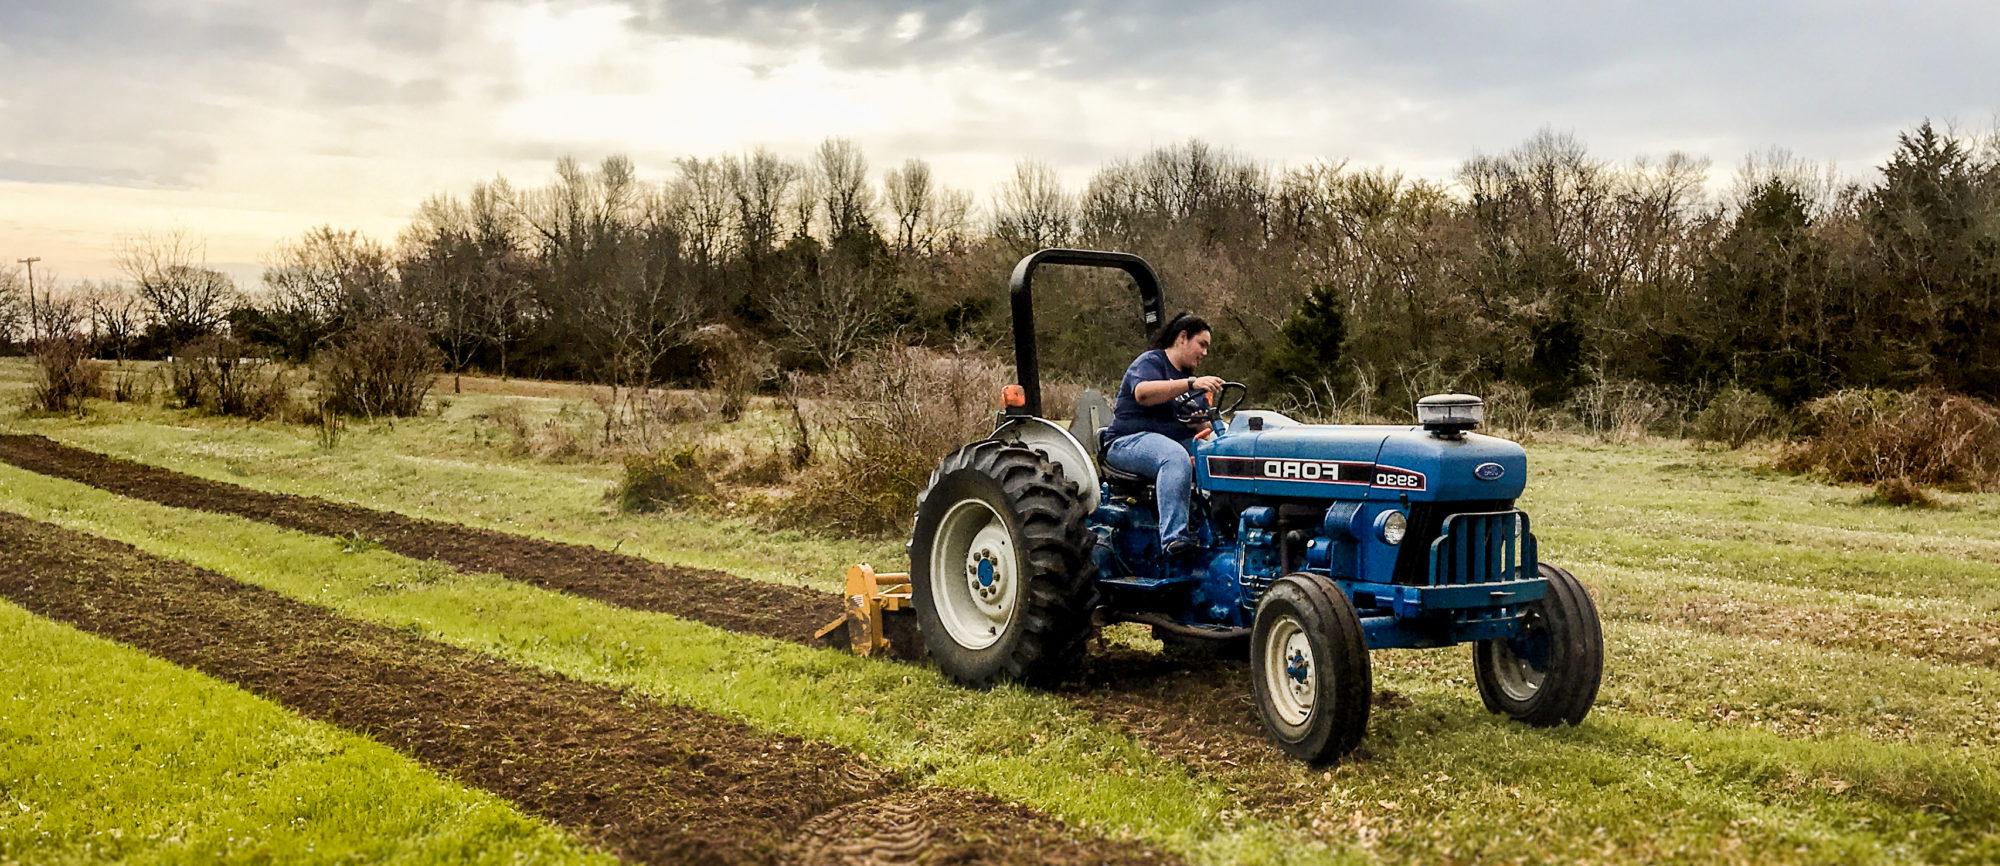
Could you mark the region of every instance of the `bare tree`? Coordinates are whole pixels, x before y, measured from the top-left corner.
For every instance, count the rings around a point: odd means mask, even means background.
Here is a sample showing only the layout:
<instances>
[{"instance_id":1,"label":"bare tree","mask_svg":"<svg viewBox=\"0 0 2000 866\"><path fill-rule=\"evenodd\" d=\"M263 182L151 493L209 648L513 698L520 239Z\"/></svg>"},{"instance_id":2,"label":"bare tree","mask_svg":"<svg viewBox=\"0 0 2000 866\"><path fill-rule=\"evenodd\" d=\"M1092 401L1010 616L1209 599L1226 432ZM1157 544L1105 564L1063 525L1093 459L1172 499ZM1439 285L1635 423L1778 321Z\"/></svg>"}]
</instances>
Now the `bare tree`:
<instances>
[{"instance_id":1,"label":"bare tree","mask_svg":"<svg viewBox=\"0 0 2000 866\"><path fill-rule=\"evenodd\" d=\"M469 228L482 257L485 298L478 323L482 336L498 352L499 372L503 379L507 376L510 349L526 332L534 313L533 273L536 269L534 261L524 248L524 236L527 230L521 219L515 192L503 177L492 182L476 184L468 203Z\"/></svg>"},{"instance_id":2,"label":"bare tree","mask_svg":"<svg viewBox=\"0 0 2000 866\"><path fill-rule=\"evenodd\" d=\"M98 343L112 352L118 364L122 367L132 342L136 340L146 323L145 308L139 297L127 285L111 282L87 284L80 293Z\"/></svg>"},{"instance_id":3,"label":"bare tree","mask_svg":"<svg viewBox=\"0 0 2000 866\"><path fill-rule=\"evenodd\" d=\"M815 150L815 173L822 207L827 223L829 242L873 231L874 193L868 182L867 163L858 145L846 138L828 138Z\"/></svg>"},{"instance_id":4,"label":"bare tree","mask_svg":"<svg viewBox=\"0 0 2000 866\"><path fill-rule=\"evenodd\" d=\"M288 350L303 357L359 323L387 317L407 317L412 303L401 295L388 250L357 232L324 225L307 231L299 240L279 245L262 277L272 294L270 311L284 334ZM425 202L418 215L419 224L454 206L447 197L434 197Z\"/></svg>"},{"instance_id":5,"label":"bare tree","mask_svg":"<svg viewBox=\"0 0 2000 866\"><path fill-rule=\"evenodd\" d=\"M885 200L894 219L894 247L903 254L931 255L962 245L970 214L971 200L968 193L943 187L935 182L929 164L922 160L913 158L886 172L884 183Z\"/></svg>"},{"instance_id":6,"label":"bare tree","mask_svg":"<svg viewBox=\"0 0 2000 866\"><path fill-rule=\"evenodd\" d=\"M1763 152L1746 156L1740 165L1728 194L1728 204L1739 214L1748 202L1773 180L1779 180L1798 191L1808 205L1808 217L1817 220L1837 207L1848 184L1833 162L1813 163L1783 148L1774 147Z\"/></svg>"},{"instance_id":7,"label":"bare tree","mask_svg":"<svg viewBox=\"0 0 2000 866\"><path fill-rule=\"evenodd\" d=\"M435 196L425 201L401 237L398 270L428 335L439 343L454 377L454 393L462 392L462 374L484 341L483 280L484 265L473 238L468 211L464 204L450 196Z\"/></svg>"},{"instance_id":8,"label":"bare tree","mask_svg":"<svg viewBox=\"0 0 2000 866\"><path fill-rule=\"evenodd\" d=\"M848 262L845 257L831 256L803 264L786 291L776 293L769 302L772 319L783 331L794 348L803 352L825 369L837 369L863 347L868 339L881 332L888 321L888 288L879 284L880 277L874 270Z\"/></svg>"},{"instance_id":9,"label":"bare tree","mask_svg":"<svg viewBox=\"0 0 2000 866\"><path fill-rule=\"evenodd\" d=\"M736 207L735 223L739 236L737 245L744 257L754 265L780 241L783 230L782 222L788 196L804 171L798 166L783 160L767 149L760 148L725 162L726 179Z\"/></svg>"},{"instance_id":10,"label":"bare tree","mask_svg":"<svg viewBox=\"0 0 2000 866\"><path fill-rule=\"evenodd\" d=\"M1000 191L994 213L993 234L1016 251L1024 252L1035 249L1068 245L1074 235L1077 213L1075 198L1065 191L1053 168L1039 160L1025 159L1016 164L1014 177Z\"/></svg>"},{"instance_id":11,"label":"bare tree","mask_svg":"<svg viewBox=\"0 0 2000 866\"><path fill-rule=\"evenodd\" d=\"M134 285L153 322L163 329L170 342L176 344L215 331L223 322L229 308L238 296L234 282L225 274L207 267L202 245L180 232L128 239L120 256L120 266Z\"/></svg>"},{"instance_id":12,"label":"bare tree","mask_svg":"<svg viewBox=\"0 0 2000 866\"><path fill-rule=\"evenodd\" d=\"M716 268L734 252L730 246L739 235L732 224L735 208L725 160L683 158L676 161L676 177L666 185L659 208L673 223L696 266L706 271Z\"/></svg>"},{"instance_id":13,"label":"bare tree","mask_svg":"<svg viewBox=\"0 0 2000 866\"><path fill-rule=\"evenodd\" d=\"M26 312L25 290L19 270L10 265L0 265L0 347L12 345L19 339L27 319Z\"/></svg>"},{"instance_id":14,"label":"bare tree","mask_svg":"<svg viewBox=\"0 0 2000 866\"><path fill-rule=\"evenodd\" d=\"M83 329L91 323L81 292L63 289L61 276L52 270L38 276L35 289L30 294L30 332L35 341L81 337Z\"/></svg>"}]
</instances>

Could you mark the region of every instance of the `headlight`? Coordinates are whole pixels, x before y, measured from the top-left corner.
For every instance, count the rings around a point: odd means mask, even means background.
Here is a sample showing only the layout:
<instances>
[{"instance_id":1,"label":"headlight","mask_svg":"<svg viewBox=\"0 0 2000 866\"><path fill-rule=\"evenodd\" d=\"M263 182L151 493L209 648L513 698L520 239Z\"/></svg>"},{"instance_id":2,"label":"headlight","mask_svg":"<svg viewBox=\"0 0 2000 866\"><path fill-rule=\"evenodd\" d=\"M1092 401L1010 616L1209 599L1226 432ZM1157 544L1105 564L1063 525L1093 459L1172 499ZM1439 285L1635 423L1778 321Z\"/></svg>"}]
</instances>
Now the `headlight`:
<instances>
[{"instance_id":1,"label":"headlight","mask_svg":"<svg viewBox=\"0 0 2000 866\"><path fill-rule=\"evenodd\" d=\"M1376 522L1377 531L1380 538L1386 543L1392 545L1398 545L1404 538L1407 532L1407 519L1403 513L1399 511L1392 510L1384 513Z\"/></svg>"},{"instance_id":2,"label":"headlight","mask_svg":"<svg viewBox=\"0 0 2000 866\"><path fill-rule=\"evenodd\" d=\"M1475 396L1463 394L1442 394L1426 396L1416 403L1416 415L1419 425L1436 436L1449 439L1460 439L1465 432L1478 428L1483 422L1483 401Z\"/></svg>"}]
</instances>

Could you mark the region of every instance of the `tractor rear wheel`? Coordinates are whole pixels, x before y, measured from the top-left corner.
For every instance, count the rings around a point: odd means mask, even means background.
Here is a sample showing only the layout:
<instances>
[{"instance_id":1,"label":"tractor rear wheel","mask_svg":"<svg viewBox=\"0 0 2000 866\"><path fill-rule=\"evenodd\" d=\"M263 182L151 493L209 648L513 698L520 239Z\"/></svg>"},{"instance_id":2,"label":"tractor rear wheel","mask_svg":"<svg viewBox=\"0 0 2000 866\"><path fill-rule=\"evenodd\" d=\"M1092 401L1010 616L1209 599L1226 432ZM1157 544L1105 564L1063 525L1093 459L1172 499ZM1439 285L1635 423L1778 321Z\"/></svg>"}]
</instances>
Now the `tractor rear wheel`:
<instances>
[{"instance_id":1,"label":"tractor rear wheel","mask_svg":"<svg viewBox=\"0 0 2000 866\"><path fill-rule=\"evenodd\" d=\"M1593 705L1602 675L1602 637L1597 609L1583 585L1567 570L1543 563L1539 574L1550 582L1547 596L1525 607L1521 635L1511 639L1482 641L1474 645L1475 678L1484 704L1491 711L1535 726L1578 725Z\"/></svg>"},{"instance_id":2,"label":"tractor rear wheel","mask_svg":"<svg viewBox=\"0 0 2000 866\"><path fill-rule=\"evenodd\" d=\"M1328 580L1307 574L1292 574L1271 585L1259 600L1251 637L1251 667L1254 696L1267 732L1287 754L1316 766L1332 762L1356 748L1365 732L1372 694L1372 667L1359 618L1348 597Z\"/></svg>"},{"instance_id":3,"label":"tractor rear wheel","mask_svg":"<svg viewBox=\"0 0 2000 866\"><path fill-rule=\"evenodd\" d=\"M1046 456L1019 444L986 439L966 446L944 459L919 498L909 550L914 608L929 656L945 674L960 683L982 688L1006 681L1045 684L1061 680L1075 669L1089 637L1091 607L1095 599L1094 572L1079 491Z\"/></svg>"}]
</instances>

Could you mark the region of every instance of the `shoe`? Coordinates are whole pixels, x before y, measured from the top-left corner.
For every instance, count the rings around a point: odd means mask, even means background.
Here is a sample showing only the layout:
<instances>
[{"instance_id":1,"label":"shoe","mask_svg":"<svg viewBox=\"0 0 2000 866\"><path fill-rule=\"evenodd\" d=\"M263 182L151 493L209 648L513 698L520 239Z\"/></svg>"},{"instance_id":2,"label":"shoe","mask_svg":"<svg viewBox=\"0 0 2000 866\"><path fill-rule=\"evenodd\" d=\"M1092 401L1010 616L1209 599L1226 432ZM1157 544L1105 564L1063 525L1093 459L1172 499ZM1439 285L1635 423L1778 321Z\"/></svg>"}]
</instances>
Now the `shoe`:
<instances>
[{"instance_id":1,"label":"shoe","mask_svg":"<svg viewBox=\"0 0 2000 866\"><path fill-rule=\"evenodd\" d=\"M1168 559L1180 559L1188 557L1200 550L1200 544L1195 540L1186 536L1178 536L1166 542L1163 548L1163 554Z\"/></svg>"}]
</instances>

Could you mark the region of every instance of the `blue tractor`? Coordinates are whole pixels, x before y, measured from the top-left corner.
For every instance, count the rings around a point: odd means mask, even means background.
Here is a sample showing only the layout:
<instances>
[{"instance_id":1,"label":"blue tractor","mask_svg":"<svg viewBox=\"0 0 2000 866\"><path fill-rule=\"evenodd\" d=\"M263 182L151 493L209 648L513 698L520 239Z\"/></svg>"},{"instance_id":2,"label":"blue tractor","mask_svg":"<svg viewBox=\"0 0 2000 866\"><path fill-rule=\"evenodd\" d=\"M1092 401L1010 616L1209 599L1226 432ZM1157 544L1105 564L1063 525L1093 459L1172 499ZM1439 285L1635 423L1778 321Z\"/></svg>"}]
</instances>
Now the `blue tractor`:
<instances>
[{"instance_id":1,"label":"blue tractor","mask_svg":"<svg viewBox=\"0 0 2000 866\"><path fill-rule=\"evenodd\" d=\"M1145 324L1157 328L1165 305L1159 281L1144 260L1126 253L1050 248L1023 258L1011 275L1011 302L1018 381L992 434L945 457L919 499L911 542L909 595L926 651L942 672L967 685L1058 681L1076 668L1097 623L1146 623L1168 644L1247 648L1256 705L1271 738L1290 756L1321 765L1355 749L1365 731L1372 695L1370 650L1472 644L1475 679L1486 707L1532 725L1577 724L1593 705L1601 674L1601 630L1592 598L1568 571L1540 562L1529 516L1513 506L1524 487L1528 461L1520 445L1477 433L1484 409L1476 396L1440 395L1419 401L1415 427L1301 424L1275 412L1242 409L1248 389L1232 382L1214 406L1190 410L1190 420L1210 427L1193 452L1192 528L1202 543L1196 556L1166 557L1158 544L1152 479L1125 475L1101 464L1097 437L1110 415L1102 396L1087 392L1067 427L1042 417L1032 296L1035 271L1049 264L1119 269L1137 284Z\"/></svg>"}]
</instances>

